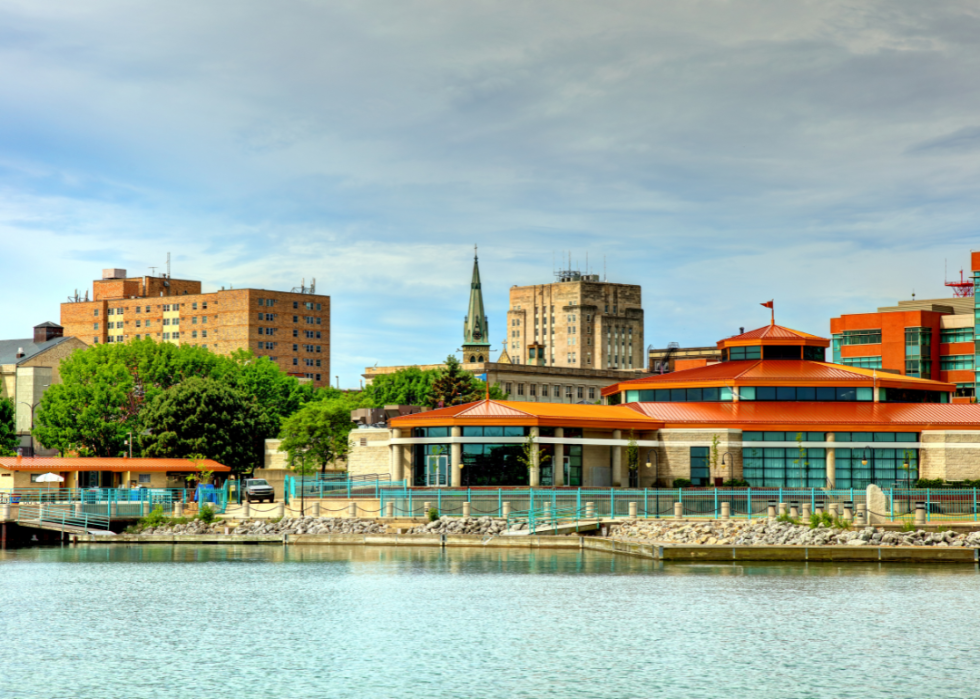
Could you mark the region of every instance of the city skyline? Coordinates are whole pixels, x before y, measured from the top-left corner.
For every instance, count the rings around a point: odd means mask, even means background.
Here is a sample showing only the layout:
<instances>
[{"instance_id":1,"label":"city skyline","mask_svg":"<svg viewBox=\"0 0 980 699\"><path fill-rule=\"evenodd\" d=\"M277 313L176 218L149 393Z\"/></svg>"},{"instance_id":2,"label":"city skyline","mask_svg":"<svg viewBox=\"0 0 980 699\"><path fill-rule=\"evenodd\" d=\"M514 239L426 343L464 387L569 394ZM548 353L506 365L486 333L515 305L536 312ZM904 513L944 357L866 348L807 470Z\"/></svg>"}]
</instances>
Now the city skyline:
<instances>
[{"instance_id":1,"label":"city skyline","mask_svg":"<svg viewBox=\"0 0 980 699\"><path fill-rule=\"evenodd\" d=\"M486 310L500 352L510 286L551 282L553 260L566 251L612 281L643 286L647 345L702 345L769 320L759 303L775 297L777 322L829 337L829 318L910 298L944 297L943 266L956 278L976 238L979 124L977 17L968 3L832 3L804 6L752 2L705 11L692 6L625 2L601 8L582 3L482 8L382 2L371 7L243 4L199 7L190 26L179 9L148 3L81 2L57 9L0 1L7 40L0 44L0 84L6 97L0 128L0 230L7 244L0 268L9 288L34 301L12 304L0 322L0 338L26 337L40 321L57 321L59 304L111 266L142 275L163 268L170 251L174 278L201 279L206 292L230 286L286 291L315 276L319 293L332 296L332 373L354 388L365 366L438 361L461 345L473 244L479 244Z\"/></svg>"}]
</instances>

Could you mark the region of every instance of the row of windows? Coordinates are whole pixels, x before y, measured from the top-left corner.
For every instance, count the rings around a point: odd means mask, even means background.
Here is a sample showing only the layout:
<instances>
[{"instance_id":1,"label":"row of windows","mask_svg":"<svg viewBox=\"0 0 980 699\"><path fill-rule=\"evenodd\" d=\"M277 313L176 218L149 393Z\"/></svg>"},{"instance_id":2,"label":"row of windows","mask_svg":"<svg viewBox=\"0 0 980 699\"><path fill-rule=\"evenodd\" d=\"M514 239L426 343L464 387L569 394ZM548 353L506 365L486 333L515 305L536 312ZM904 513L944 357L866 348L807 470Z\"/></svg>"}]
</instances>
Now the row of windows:
<instances>
[{"instance_id":1,"label":"row of windows","mask_svg":"<svg viewBox=\"0 0 980 699\"><path fill-rule=\"evenodd\" d=\"M521 383L513 384L508 382L504 384L504 391L509 395L515 395L512 390L516 385L516 396L522 396L527 395L533 397L541 396L542 397L549 397L549 385L528 384ZM564 398L573 398L584 399L587 395L589 400L596 400L598 390L594 387L587 387L566 385L564 388ZM556 398L562 398L562 385L553 385L551 388L551 395ZM525 395L525 388L527 392Z\"/></svg>"},{"instance_id":2,"label":"row of windows","mask_svg":"<svg viewBox=\"0 0 980 699\"><path fill-rule=\"evenodd\" d=\"M873 387L758 387L744 386L737 388L739 401L763 401L872 402L874 398ZM690 388L633 390L625 391L626 402L729 402L733 400L732 387L712 387L708 388ZM898 403L944 403L949 401L949 393L909 389L879 389L879 401Z\"/></svg>"},{"instance_id":3,"label":"row of windows","mask_svg":"<svg viewBox=\"0 0 980 699\"><path fill-rule=\"evenodd\" d=\"M974 367L974 355L951 355L941 357L941 365L940 369L943 371L962 370L972 370Z\"/></svg>"},{"instance_id":4,"label":"row of windows","mask_svg":"<svg viewBox=\"0 0 980 699\"><path fill-rule=\"evenodd\" d=\"M940 343L970 342L974 342L974 330L971 326L965 328L943 329L940 332Z\"/></svg>"},{"instance_id":5,"label":"row of windows","mask_svg":"<svg viewBox=\"0 0 980 699\"><path fill-rule=\"evenodd\" d=\"M722 361L738 361L763 359L768 360L792 360L825 361L825 349L821 347L816 347L793 345L771 345L763 347L759 346L737 347L725 348L722 352Z\"/></svg>"},{"instance_id":6,"label":"row of windows","mask_svg":"<svg viewBox=\"0 0 980 699\"><path fill-rule=\"evenodd\" d=\"M918 442L918 433L912 432L851 432L845 433L835 432L833 441L840 442ZM742 441L796 441L798 436L804 441L813 441L822 442L827 441L825 432L770 432L742 432Z\"/></svg>"},{"instance_id":7,"label":"row of windows","mask_svg":"<svg viewBox=\"0 0 980 699\"><path fill-rule=\"evenodd\" d=\"M257 298L257 305L260 306L270 307L276 305L277 301L276 299ZM313 310L320 311L322 308L321 303L311 302L303 302L303 307L308 310ZM299 309L300 306L298 301L293 301L292 305L293 309Z\"/></svg>"},{"instance_id":8,"label":"row of windows","mask_svg":"<svg viewBox=\"0 0 980 699\"><path fill-rule=\"evenodd\" d=\"M841 363L846 366L869 369L882 369L882 356L874 356L872 357L843 357Z\"/></svg>"},{"instance_id":9,"label":"row of windows","mask_svg":"<svg viewBox=\"0 0 980 699\"><path fill-rule=\"evenodd\" d=\"M880 328L878 329L856 330L844 331L842 339L844 345L854 345L877 344L881 344L882 340L882 332Z\"/></svg>"},{"instance_id":10,"label":"row of windows","mask_svg":"<svg viewBox=\"0 0 980 699\"><path fill-rule=\"evenodd\" d=\"M826 484L826 453L825 449L805 448L802 454L798 448L748 448L743 451L743 478L754 487L792 487L823 488ZM840 488L866 488L868 484L888 485L911 482L918 478L918 454L916 449L857 449L835 448L835 487ZM693 471L696 457L692 449L691 461Z\"/></svg>"},{"instance_id":11,"label":"row of windows","mask_svg":"<svg viewBox=\"0 0 980 699\"><path fill-rule=\"evenodd\" d=\"M181 304L176 303L170 304L162 304L160 309L164 312L179 311ZM121 307L107 308L107 315L124 315L125 308ZM144 306L135 306L134 309L137 314L144 312L149 314L151 310L151 305ZM205 311L208 307L208 302L204 300L201 304L201 309ZM198 302L192 302L191 305L192 310L198 310ZM99 316L99 309L94 309L93 314Z\"/></svg>"}]
</instances>

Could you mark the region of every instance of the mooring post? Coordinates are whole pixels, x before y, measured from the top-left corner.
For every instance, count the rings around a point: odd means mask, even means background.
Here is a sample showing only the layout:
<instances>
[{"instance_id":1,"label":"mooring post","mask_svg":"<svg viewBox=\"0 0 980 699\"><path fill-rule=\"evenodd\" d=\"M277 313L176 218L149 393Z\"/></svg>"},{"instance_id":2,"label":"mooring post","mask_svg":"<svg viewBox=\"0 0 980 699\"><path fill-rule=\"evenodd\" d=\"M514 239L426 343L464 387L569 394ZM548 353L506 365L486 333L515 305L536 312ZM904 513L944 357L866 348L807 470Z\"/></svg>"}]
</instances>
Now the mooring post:
<instances>
[{"instance_id":1,"label":"mooring post","mask_svg":"<svg viewBox=\"0 0 980 699\"><path fill-rule=\"evenodd\" d=\"M811 505L807 502L803 502L802 507L801 516L804 521L809 521L811 517Z\"/></svg>"},{"instance_id":2,"label":"mooring post","mask_svg":"<svg viewBox=\"0 0 980 699\"><path fill-rule=\"evenodd\" d=\"M683 519L683 502L674 502L674 515L675 519Z\"/></svg>"},{"instance_id":3,"label":"mooring post","mask_svg":"<svg viewBox=\"0 0 980 699\"><path fill-rule=\"evenodd\" d=\"M721 519L726 520L730 519L731 515L731 502L720 502L720 515Z\"/></svg>"},{"instance_id":4,"label":"mooring post","mask_svg":"<svg viewBox=\"0 0 980 699\"><path fill-rule=\"evenodd\" d=\"M770 519L776 519L776 501L769 501L767 509L767 517Z\"/></svg>"},{"instance_id":5,"label":"mooring post","mask_svg":"<svg viewBox=\"0 0 980 699\"><path fill-rule=\"evenodd\" d=\"M849 522L853 520L853 501L845 501L843 504L843 519Z\"/></svg>"},{"instance_id":6,"label":"mooring post","mask_svg":"<svg viewBox=\"0 0 980 699\"><path fill-rule=\"evenodd\" d=\"M471 503L468 501L462 503L462 513L463 517L470 517L471 511Z\"/></svg>"},{"instance_id":7,"label":"mooring post","mask_svg":"<svg viewBox=\"0 0 980 699\"><path fill-rule=\"evenodd\" d=\"M585 511L585 519L592 519L595 515L595 511L594 502L586 502Z\"/></svg>"},{"instance_id":8,"label":"mooring post","mask_svg":"<svg viewBox=\"0 0 980 699\"><path fill-rule=\"evenodd\" d=\"M926 510L924 501L917 501L915 504L914 525L918 526L926 524Z\"/></svg>"},{"instance_id":9,"label":"mooring post","mask_svg":"<svg viewBox=\"0 0 980 699\"><path fill-rule=\"evenodd\" d=\"M508 501L504 501L501 508L502 516L503 518L507 518L510 514L511 510L511 503Z\"/></svg>"},{"instance_id":10,"label":"mooring post","mask_svg":"<svg viewBox=\"0 0 980 699\"><path fill-rule=\"evenodd\" d=\"M799 501L791 501L790 506L789 516L793 519L799 518Z\"/></svg>"},{"instance_id":11,"label":"mooring post","mask_svg":"<svg viewBox=\"0 0 980 699\"><path fill-rule=\"evenodd\" d=\"M633 518L637 518L637 513L638 507L636 502L630 502L628 505L628 509L629 517Z\"/></svg>"},{"instance_id":12,"label":"mooring post","mask_svg":"<svg viewBox=\"0 0 980 699\"><path fill-rule=\"evenodd\" d=\"M385 516L390 519L394 517L394 502L387 502L385 505Z\"/></svg>"}]
</instances>

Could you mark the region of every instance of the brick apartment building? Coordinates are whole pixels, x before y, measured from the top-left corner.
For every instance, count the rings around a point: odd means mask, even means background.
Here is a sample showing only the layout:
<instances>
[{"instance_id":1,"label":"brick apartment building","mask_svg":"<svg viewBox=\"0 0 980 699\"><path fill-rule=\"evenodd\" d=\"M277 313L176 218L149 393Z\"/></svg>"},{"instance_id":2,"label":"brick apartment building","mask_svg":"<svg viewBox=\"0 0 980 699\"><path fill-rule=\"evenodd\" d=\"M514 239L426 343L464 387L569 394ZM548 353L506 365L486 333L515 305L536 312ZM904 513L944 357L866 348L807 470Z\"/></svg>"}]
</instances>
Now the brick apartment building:
<instances>
[{"instance_id":1,"label":"brick apartment building","mask_svg":"<svg viewBox=\"0 0 980 699\"><path fill-rule=\"evenodd\" d=\"M258 356L269 358L289 375L308 379L316 386L328 386L330 379L330 297L315 294L304 286L301 291L283 292L254 289L232 289L202 294L200 281L174 279L166 275L158 276L127 277L124 269L103 270L103 278L93 282L93 300L77 298L61 305L61 322L65 336L76 337L87 344L116 343L148 338L161 342L199 346L224 355L246 347Z\"/></svg>"}]
</instances>

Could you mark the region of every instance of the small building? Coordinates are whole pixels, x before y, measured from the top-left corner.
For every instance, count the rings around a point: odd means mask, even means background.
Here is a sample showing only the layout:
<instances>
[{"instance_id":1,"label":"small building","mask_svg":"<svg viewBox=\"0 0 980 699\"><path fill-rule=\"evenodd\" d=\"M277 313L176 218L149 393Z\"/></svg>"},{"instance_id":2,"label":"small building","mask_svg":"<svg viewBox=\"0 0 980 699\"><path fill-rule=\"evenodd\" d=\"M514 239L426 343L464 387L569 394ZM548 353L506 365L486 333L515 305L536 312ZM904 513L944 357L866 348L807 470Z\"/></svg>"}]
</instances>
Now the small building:
<instances>
[{"instance_id":1,"label":"small building","mask_svg":"<svg viewBox=\"0 0 980 699\"><path fill-rule=\"evenodd\" d=\"M648 352L649 373L654 374L667 373L706 366L721 362L721 353L715 346L701 347L682 347L677 343L670 343L667 348L658 349L650 348Z\"/></svg>"},{"instance_id":2,"label":"small building","mask_svg":"<svg viewBox=\"0 0 980 699\"><path fill-rule=\"evenodd\" d=\"M59 457L0 457L0 492L9 492L15 489L30 488L67 488L72 489L95 488L187 488L186 476L199 472L197 466L188 459L165 458ZM211 460L203 460L200 465L219 476L231 473L231 468ZM64 480L60 483L37 483L37 477L48 472L60 475Z\"/></svg>"},{"instance_id":3,"label":"small building","mask_svg":"<svg viewBox=\"0 0 980 699\"><path fill-rule=\"evenodd\" d=\"M50 386L61 382L59 368L62 361L75 351L87 345L76 338L64 336L62 327L52 322L46 322L33 327L33 337L0 341L0 397L10 399L16 406L16 428L19 441L18 448L23 456L32 456L34 445L31 435L34 413L44 394Z\"/></svg>"},{"instance_id":4,"label":"small building","mask_svg":"<svg viewBox=\"0 0 980 699\"><path fill-rule=\"evenodd\" d=\"M677 478L702 487L742 478L754 487L864 488L871 483L884 486L913 483L918 477L951 481L980 479L980 405L949 404L955 384L825 362L828 339L773 324L719 341L720 364L614 383L602 391L607 405L568 405L487 400L391 419L389 444L391 480L406 478L415 486L591 486L636 487L671 486ZM521 464L522 449L531 437L548 458L530 469ZM639 451L638 467L630 470L626 451L632 440Z\"/></svg>"}]
</instances>

